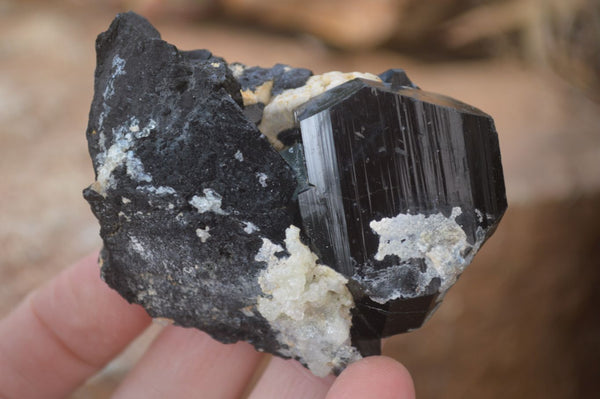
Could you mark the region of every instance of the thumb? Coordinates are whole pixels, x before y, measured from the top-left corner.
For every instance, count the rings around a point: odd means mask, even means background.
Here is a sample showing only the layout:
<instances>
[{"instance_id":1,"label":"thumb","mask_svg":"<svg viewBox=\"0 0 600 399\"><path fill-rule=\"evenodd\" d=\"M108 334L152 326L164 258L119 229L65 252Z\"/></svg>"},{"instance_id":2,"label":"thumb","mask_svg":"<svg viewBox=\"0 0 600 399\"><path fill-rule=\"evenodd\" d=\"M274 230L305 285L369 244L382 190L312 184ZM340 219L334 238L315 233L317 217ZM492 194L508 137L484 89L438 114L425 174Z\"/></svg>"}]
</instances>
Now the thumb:
<instances>
[{"instance_id":1,"label":"thumb","mask_svg":"<svg viewBox=\"0 0 600 399\"><path fill-rule=\"evenodd\" d=\"M328 393L325 399L363 399L367 398L388 399L415 399L415 393L413 381L411 376L407 369L400 363L390 358L382 356L374 356L365 358L357 362L352 364L345 370L340 375L335 381Z\"/></svg>"}]
</instances>

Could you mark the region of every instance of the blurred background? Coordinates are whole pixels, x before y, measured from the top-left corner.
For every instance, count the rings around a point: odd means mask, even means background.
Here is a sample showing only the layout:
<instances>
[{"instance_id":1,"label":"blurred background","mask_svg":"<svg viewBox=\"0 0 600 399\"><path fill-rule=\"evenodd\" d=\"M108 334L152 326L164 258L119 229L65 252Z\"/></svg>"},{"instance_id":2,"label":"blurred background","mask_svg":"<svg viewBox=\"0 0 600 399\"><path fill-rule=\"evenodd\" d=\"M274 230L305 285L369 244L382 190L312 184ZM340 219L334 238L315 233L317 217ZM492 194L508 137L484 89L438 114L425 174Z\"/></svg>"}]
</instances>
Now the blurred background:
<instances>
[{"instance_id":1,"label":"blurred background","mask_svg":"<svg viewBox=\"0 0 600 399\"><path fill-rule=\"evenodd\" d=\"M499 228L445 299L443 306L421 330L388 339L383 352L403 362L413 374L419 398L504 398L509 397L596 398L600 367L600 2L596 0L179 0L88 0L22 1L0 0L0 318L30 291L59 272L63 268L101 245L98 225L80 191L94 180L84 135L92 94L96 35L106 29L117 11L133 10L149 18L167 40L182 49L206 48L229 61L269 67L278 62L311 69L316 73L334 70L379 73L391 67L403 67L414 82L426 90L447 94L484 110L495 118L503 156L509 208ZM71 397L76 398L106 398L161 326L155 325L120 357Z\"/></svg>"}]
</instances>

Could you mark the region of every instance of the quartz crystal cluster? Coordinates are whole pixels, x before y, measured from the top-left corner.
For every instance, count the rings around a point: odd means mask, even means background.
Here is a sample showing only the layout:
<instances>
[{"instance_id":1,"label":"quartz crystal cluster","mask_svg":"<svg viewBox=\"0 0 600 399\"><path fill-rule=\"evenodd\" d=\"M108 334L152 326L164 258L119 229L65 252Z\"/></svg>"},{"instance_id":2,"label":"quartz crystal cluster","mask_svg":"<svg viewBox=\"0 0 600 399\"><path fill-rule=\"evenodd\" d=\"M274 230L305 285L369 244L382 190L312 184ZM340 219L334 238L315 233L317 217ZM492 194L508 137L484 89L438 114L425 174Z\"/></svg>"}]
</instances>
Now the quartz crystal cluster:
<instances>
[{"instance_id":1,"label":"quartz crystal cluster","mask_svg":"<svg viewBox=\"0 0 600 399\"><path fill-rule=\"evenodd\" d=\"M298 360L319 376L338 371L361 357L380 353L380 339L417 328L428 318L498 224L507 205L497 136L492 119L477 109L447 97L422 91L398 68L380 74L331 72L315 76L308 70L279 64L269 69L228 63L206 50L182 51L164 41L145 19L133 13L119 14L108 30L98 36L94 95L86 134L96 179L83 193L100 223L104 246L100 256L103 279L129 301L143 305L151 316L172 319L176 325L199 328L225 344L245 339L259 350Z\"/></svg>"}]
</instances>

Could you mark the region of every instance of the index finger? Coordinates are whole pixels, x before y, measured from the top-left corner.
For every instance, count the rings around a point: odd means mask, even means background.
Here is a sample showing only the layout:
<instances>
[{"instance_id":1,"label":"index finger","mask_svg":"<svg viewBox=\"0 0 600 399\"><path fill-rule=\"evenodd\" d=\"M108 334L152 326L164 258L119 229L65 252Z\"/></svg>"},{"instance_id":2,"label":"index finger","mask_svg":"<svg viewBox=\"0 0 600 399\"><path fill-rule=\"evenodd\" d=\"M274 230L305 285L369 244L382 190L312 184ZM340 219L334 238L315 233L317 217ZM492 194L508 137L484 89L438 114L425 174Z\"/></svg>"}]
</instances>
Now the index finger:
<instances>
[{"instance_id":1,"label":"index finger","mask_svg":"<svg viewBox=\"0 0 600 399\"><path fill-rule=\"evenodd\" d=\"M141 307L129 304L101 280L96 254L86 257L77 264L67 269L28 297L0 323L0 398L59 398L65 396L101 368L147 327L151 319Z\"/></svg>"}]
</instances>

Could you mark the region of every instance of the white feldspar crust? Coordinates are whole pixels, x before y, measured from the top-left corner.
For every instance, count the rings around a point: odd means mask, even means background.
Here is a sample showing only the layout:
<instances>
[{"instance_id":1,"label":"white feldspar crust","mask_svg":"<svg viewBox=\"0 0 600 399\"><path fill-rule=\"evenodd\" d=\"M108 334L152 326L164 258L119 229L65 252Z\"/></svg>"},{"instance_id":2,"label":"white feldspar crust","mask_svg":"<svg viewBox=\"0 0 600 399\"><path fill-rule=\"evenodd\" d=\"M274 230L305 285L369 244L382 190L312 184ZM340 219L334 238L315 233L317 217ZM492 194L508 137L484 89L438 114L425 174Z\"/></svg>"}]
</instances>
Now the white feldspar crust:
<instances>
[{"instance_id":1,"label":"white feldspar crust","mask_svg":"<svg viewBox=\"0 0 600 399\"><path fill-rule=\"evenodd\" d=\"M172 195L176 194L176 190L171 187L167 186L157 186L159 187L152 186L148 185L150 186L140 186L136 187L136 190L140 190L149 192L158 195Z\"/></svg>"},{"instance_id":2,"label":"white feldspar crust","mask_svg":"<svg viewBox=\"0 0 600 399\"><path fill-rule=\"evenodd\" d=\"M106 100L113 96L115 92L114 87L114 82L118 76L125 75L126 73L124 68L126 64L125 60L118 55L114 55L112 62L112 72L110 77L108 80L107 84L103 93L103 99Z\"/></svg>"},{"instance_id":3,"label":"white feldspar crust","mask_svg":"<svg viewBox=\"0 0 600 399\"><path fill-rule=\"evenodd\" d=\"M268 176L264 173L259 172L257 173L256 174L256 178L257 176L260 185L264 188L268 187L266 182L268 178Z\"/></svg>"},{"instance_id":4,"label":"white feldspar crust","mask_svg":"<svg viewBox=\"0 0 600 399\"><path fill-rule=\"evenodd\" d=\"M140 242L140 240L136 237L131 235L130 240L130 247L137 253L141 255L145 255L145 249Z\"/></svg>"},{"instance_id":5,"label":"white feldspar crust","mask_svg":"<svg viewBox=\"0 0 600 399\"><path fill-rule=\"evenodd\" d=\"M416 214L417 215L401 214L391 218L383 218L378 221L371 221L370 226L373 231L379 235L379 244L375 259L381 261L388 255L396 255L402 260L414 258L424 260L427 270L420 288L424 289L432 279L438 277L441 281L439 292L442 293L455 283L458 277L469 263L483 242L483 231L479 228L477 234L477 241L473 244L468 243L466 234L455 219L463 213L459 207L455 207L448 218L441 213L428 215ZM378 297L370 297L375 301L383 303L400 297L404 294L398 290L384 298ZM371 278L370 284L378 284L377 278ZM380 277L385 280L384 272Z\"/></svg>"},{"instance_id":6,"label":"white feldspar crust","mask_svg":"<svg viewBox=\"0 0 600 399\"><path fill-rule=\"evenodd\" d=\"M199 213L212 212L216 214L226 215L229 214L221 209L222 202L222 198L217 192L210 188L203 189L204 196L193 196L189 203L197 209Z\"/></svg>"},{"instance_id":7,"label":"white feldspar crust","mask_svg":"<svg viewBox=\"0 0 600 399\"><path fill-rule=\"evenodd\" d=\"M112 135L113 143L107 150L105 144L106 138L103 132L99 132L99 144L102 150L97 156L98 168L96 181L92 184L91 188L105 197L106 191L114 186L112 174L117 167L124 164L126 168L127 175L135 181L140 182L152 182L152 177L145 172L142 162L135 154L134 149L136 140L147 136L157 125L154 120L150 120L147 126L140 130L139 127L139 120L132 116L127 123L112 130Z\"/></svg>"},{"instance_id":8,"label":"white feldspar crust","mask_svg":"<svg viewBox=\"0 0 600 399\"><path fill-rule=\"evenodd\" d=\"M96 181L90 187L105 197L108 188L112 188L114 184L111 173L119 166L125 164L128 175L134 180L140 182L152 182L152 177L145 172L142 162L134 153L135 141L148 136L157 127L157 123L151 119L146 126L140 129L139 120L132 116L127 124L112 129L112 137L113 143L107 150L106 145L106 135L104 129L104 121L111 109L107 102L115 93L114 84L118 77L126 74L125 68L126 64L125 60L116 54L112 59L111 70L111 75L108 80L103 95L102 111L99 116L97 126L97 131L91 132L98 135L98 144L101 150L96 157L98 164Z\"/></svg>"},{"instance_id":9,"label":"white feldspar crust","mask_svg":"<svg viewBox=\"0 0 600 399\"><path fill-rule=\"evenodd\" d=\"M232 73L235 78L238 79L242 76L243 73L246 68L246 66L240 63L233 63L228 65L228 66Z\"/></svg>"},{"instance_id":10,"label":"white feldspar crust","mask_svg":"<svg viewBox=\"0 0 600 399\"><path fill-rule=\"evenodd\" d=\"M98 132L103 133L103 123L105 118L112 108L107 104L107 100L111 98L114 94L114 82L118 76L125 75L126 73L124 69L126 63L124 59L120 58L118 54L113 57L112 64L111 75L108 80L105 89L103 93L103 99L104 101L102 105L103 111L100 113L97 126ZM103 145L101 141L101 146Z\"/></svg>"},{"instance_id":11,"label":"white feldspar crust","mask_svg":"<svg viewBox=\"0 0 600 399\"><path fill-rule=\"evenodd\" d=\"M260 230L254 223L246 221L242 221L243 225L244 223L244 227L243 229L245 233L250 234Z\"/></svg>"},{"instance_id":12,"label":"white feldspar crust","mask_svg":"<svg viewBox=\"0 0 600 399\"><path fill-rule=\"evenodd\" d=\"M259 283L264 295L257 299L257 309L277 333L277 339L284 348L280 351L283 355L297 358L302 362L317 376L325 376L351 362L362 358L356 349L352 347L350 338L351 316L350 310L354 305L352 296L346 285L348 279L329 267L317 264L317 256L305 245L300 240L298 227L290 226L286 231L285 247L290 256L279 258L274 254L283 251L282 247L265 238L255 260L267 263L267 267L259 277Z\"/></svg>"},{"instance_id":13,"label":"white feldspar crust","mask_svg":"<svg viewBox=\"0 0 600 399\"><path fill-rule=\"evenodd\" d=\"M272 143L278 143L277 134L282 131L294 127L294 110L314 97L321 94L330 89L356 78L362 78L370 80L381 81L381 79L374 74L355 72L345 73L333 71L318 75L311 76L303 86L297 88L285 90L271 99L264 109L259 129Z\"/></svg>"},{"instance_id":14,"label":"white feldspar crust","mask_svg":"<svg viewBox=\"0 0 600 399\"><path fill-rule=\"evenodd\" d=\"M199 228L196 229L196 234L200 239L202 243L205 243L208 239L211 236L209 232L210 228L211 227L207 226L203 229Z\"/></svg>"}]
</instances>

